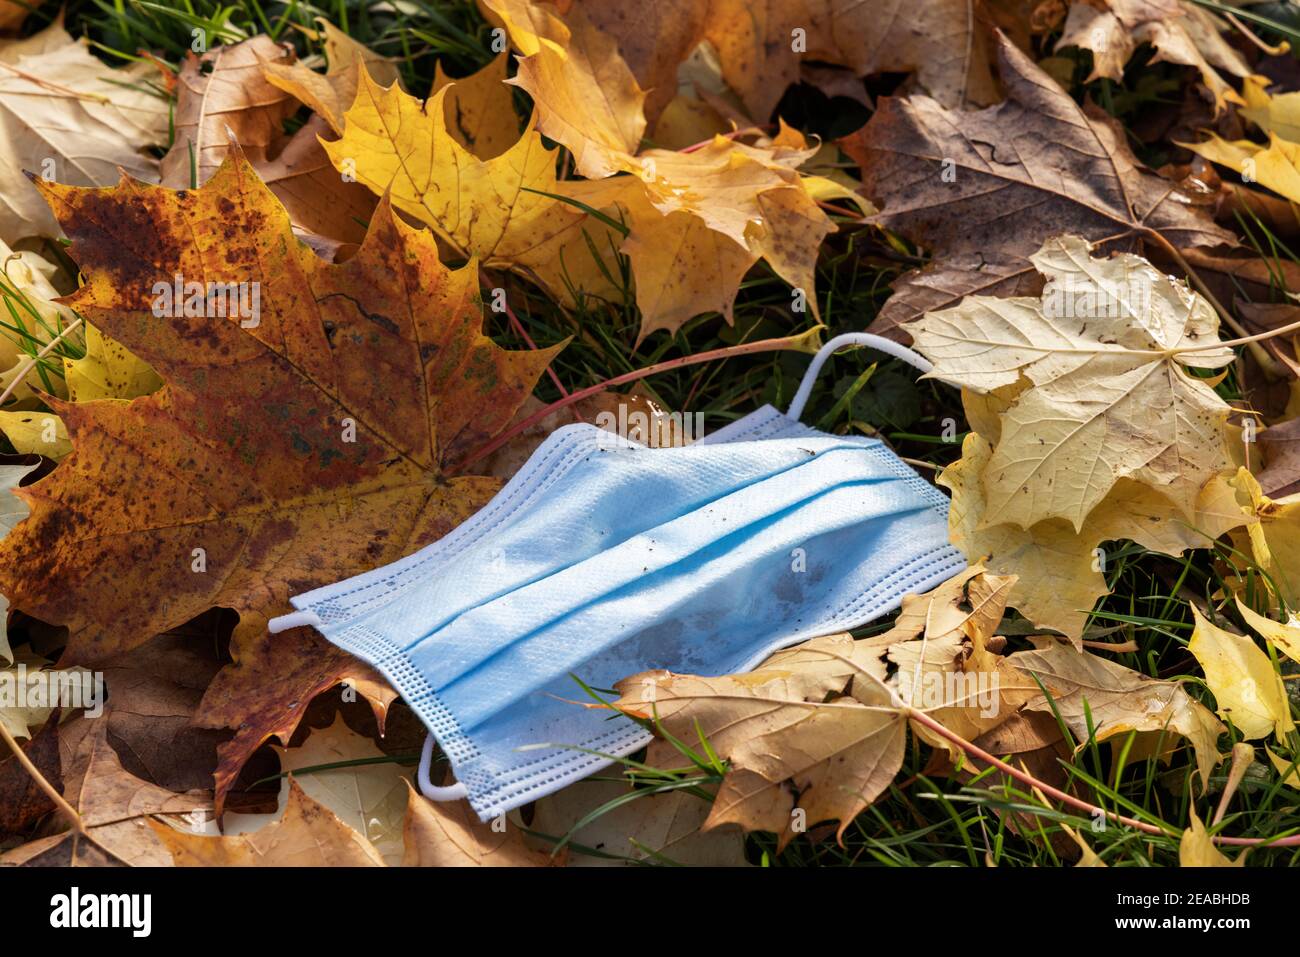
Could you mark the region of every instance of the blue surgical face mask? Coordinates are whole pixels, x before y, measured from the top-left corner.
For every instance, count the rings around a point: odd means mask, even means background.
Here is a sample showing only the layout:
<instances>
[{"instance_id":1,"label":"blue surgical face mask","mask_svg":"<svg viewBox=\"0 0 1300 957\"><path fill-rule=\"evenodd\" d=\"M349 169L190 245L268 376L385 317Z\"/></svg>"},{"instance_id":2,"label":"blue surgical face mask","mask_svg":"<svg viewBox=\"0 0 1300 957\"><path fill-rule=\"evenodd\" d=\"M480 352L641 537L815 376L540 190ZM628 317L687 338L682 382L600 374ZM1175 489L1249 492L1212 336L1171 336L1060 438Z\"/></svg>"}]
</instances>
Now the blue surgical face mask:
<instances>
[{"instance_id":1,"label":"blue surgical face mask","mask_svg":"<svg viewBox=\"0 0 1300 957\"><path fill-rule=\"evenodd\" d=\"M298 612L273 621L272 630L311 624L335 644L375 666L430 728L420 778L426 793L439 800L466 796L483 821L542 796L646 745L650 735L630 719L574 702L589 699L575 680L605 690L621 679L651 668L711 676L751 669L776 650L823 634L852 629L896 608L905 594L930 589L959 571L965 561L947 540L947 500L879 440L823 434L797 421L821 366L836 347L871 344L929 371L924 359L893 343L863 333L833 339L815 358L787 415L767 406L688 447L650 449L584 423L556 430L491 502L445 538L396 563L291 599ZM433 737L450 759L458 784L434 789L427 779Z\"/></svg>"}]
</instances>

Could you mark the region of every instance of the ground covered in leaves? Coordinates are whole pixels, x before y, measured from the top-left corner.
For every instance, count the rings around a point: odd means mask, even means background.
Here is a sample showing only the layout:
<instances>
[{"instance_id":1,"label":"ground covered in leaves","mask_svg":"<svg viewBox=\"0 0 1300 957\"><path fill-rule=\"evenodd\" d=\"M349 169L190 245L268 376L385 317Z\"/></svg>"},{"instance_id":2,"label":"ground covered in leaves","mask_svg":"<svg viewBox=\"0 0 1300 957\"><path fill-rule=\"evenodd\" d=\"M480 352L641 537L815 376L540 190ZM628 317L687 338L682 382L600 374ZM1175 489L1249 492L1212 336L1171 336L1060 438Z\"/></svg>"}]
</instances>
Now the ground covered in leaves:
<instances>
[{"instance_id":1,"label":"ground covered in leaves","mask_svg":"<svg viewBox=\"0 0 1300 957\"><path fill-rule=\"evenodd\" d=\"M1300 739L1293 718L1300 663L1300 257L1300 59L1300 15L1292 4L1243 0L769 0L495 0L333 4L328 21L289 3L0 3L0 295L0 864L353 865L1283 865L1300 845ZM465 802L430 803L411 788L424 728L379 675L308 628L267 633L292 596L389 563L440 538L486 503L554 427L607 417L658 443L682 444L769 403L785 409L819 343L864 329L912 346L935 366L929 378L870 348L840 353L817 383L803 421L832 433L878 436L951 497L949 535L971 567L882 622L787 648L745 675L641 674L575 693L655 732L648 749L497 821L481 824ZM98 683L107 695L87 710L14 691Z\"/></svg>"}]
</instances>

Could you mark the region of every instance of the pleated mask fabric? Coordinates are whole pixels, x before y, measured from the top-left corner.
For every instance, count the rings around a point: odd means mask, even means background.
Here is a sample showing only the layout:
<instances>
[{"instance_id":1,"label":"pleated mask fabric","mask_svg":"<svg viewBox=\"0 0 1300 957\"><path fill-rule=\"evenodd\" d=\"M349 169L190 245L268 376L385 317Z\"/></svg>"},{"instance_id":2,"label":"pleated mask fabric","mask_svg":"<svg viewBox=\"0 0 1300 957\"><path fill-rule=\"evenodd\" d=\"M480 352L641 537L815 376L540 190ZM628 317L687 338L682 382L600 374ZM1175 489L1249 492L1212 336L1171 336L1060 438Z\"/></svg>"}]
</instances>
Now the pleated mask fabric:
<instances>
[{"instance_id":1,"label":"pleated mask fabric","mask_svg":"<svg viewBox=\"0 0 1300 957\"><path fill-rule=\"evenodd\" d=\"M964 560L947 538L947 499L877 439L823 434L796 421L817 372L834 347L876 339L859 334L831 341L815 361L789 415L767 406L688 447L649 448L583 423L556 430L487 506L443 539L393 564L292 598L296 613L273 621L273 631L310 623L333 643L377 667L432 732L422 761L421 786L437 800L464 796L485 821L573 782L646 744L650 736L636 723L609 710L581 707L594 701L581 685L607 690L623 677L654 668L709 676L748 670L778 649L821 635L858 627L896 608L906 593L927 591L962 569ZM434 789L426 779L433 738L450 760L458 785Z\"/></svg>"}]
</instances>

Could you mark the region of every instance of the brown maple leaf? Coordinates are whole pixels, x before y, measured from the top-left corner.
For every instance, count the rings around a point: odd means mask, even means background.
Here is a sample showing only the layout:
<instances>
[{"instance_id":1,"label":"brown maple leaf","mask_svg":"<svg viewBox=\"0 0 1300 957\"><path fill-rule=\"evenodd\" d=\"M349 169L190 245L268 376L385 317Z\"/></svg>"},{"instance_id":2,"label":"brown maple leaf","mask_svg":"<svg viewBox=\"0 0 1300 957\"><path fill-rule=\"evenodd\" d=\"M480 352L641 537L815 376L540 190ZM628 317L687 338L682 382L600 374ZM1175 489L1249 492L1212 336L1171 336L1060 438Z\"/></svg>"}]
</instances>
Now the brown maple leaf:
<instances>
[{"instance_id":1,"label":"brown maple leaf","mask_svg":"<svg viewBox=\"0 0 1300 957\"><path fill-rule=\"evenodd\" d=\"M965 295L1037 295L1043 286L1028 258L1049 238L1066 233L1082 235L1104 252L1142 251L1142 239L1157 233L1177 248L1238 244L1231 233L1215 224L1170 182L1141 167L1127 146L1122 131L1102 112L1080 106L1023 52L999 33L997 39L1001 77L1009 99L995 107L971 112L950 111L929 97L886 98L867 126L840 143L862 168L865 193L883 209L874 221L932 250L935 259L929 268L902 276L872 329L902 339L900 326L928 312L955 306Z\"/></svg>"},{"instance_id":2,"label":"brown maple leaf","mask_svg":"<svg viewBox=\"0 0 1300 957\"><path fill-rule=\"evenodd\" d=\"M265 618L288 610L288 596L391 562L439 538L483 505L500 486L496 478L456 475L455 463L506 426L558 348L506 352L482 334L476 264L452 272L440 263L433 235L404 226L382 202L358 254L343 264L326 263L293 237L288 216L237 148L204 188L180 192L131 181L104 190L40 185L65 229L86 282L68 303L155 369L167 384L157 394L131 402L58 403L75 449L48 478L20 492L33 511L0 545L0 588L16 608L69 629L64 666L118 655L214 606L233 607L242 617L231 651L247 674L261 676L241 691L225 686L211 709L241 732L240 746L223 757L228 775L267 735L292 728L311 697L357 669L351 659L321 660L318 639L301 630L264 642ZM176 277L205 284L207 305L240 303L240 315L154 315ZM311 665L286 672L258 656ZM243 284L243 293L213 284Z\"/></svg>"}]
</instances>

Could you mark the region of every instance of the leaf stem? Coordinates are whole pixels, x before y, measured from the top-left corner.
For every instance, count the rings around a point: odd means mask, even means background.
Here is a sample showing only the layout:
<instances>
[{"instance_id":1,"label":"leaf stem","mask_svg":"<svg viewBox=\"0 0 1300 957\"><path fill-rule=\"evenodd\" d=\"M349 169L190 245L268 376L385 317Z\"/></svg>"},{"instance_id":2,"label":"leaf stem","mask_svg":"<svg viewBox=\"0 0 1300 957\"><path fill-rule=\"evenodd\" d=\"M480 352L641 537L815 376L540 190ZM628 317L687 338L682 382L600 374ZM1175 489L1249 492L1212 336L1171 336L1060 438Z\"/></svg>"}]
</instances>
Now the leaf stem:
<instances>
[{"instance_id":1,"label":"leaf stem","mask_svg":"<svg viewBox=\"0 0 1300 957\"><path fill-rule=\"evenodd\" d=\"M1177 353L1204 351L1226 345L1240 344L1248 347L1267 378L1277 381L1286 377L1286 372L1276 360L1258 343L1261 337L1254 337L1224 308L1198 274L1171 242L1157 230L1146 227L1144 235L1154 240L1176 263L1199 293L1204 296L1221 320L1242 338L1229 343L1221 343L1184 350L1180 349ZM1280 334L1276 330L1271 334Z\"/></svg>"},{"instance_id":2,"label":"leaf stem","mask_svg":"<svg viewBox=\"0 0 1300 957\"><path fill-rule=\"evenodd\" d=\"M468 455L453 466L452 471L460 472L494 452L511 439L544 419L552 413L583 399L611 388L681 367L743 355L784 350L807 351L822 327L818 326L814 329L800 334L740 344L661 362L608 379L572 393L544 407L506 430L477 450Z\"/></svg>"},{"instance_id":3,"label":"leaf stem","mask_svg":"<svg viewBox=\"0 0 1300 957\"><path fill-rule=\"evenodd\" d=\"M906 707L901 710L909 718L956 745L969 755L989 764L1006 774L1062 803L1093 816L1103 815L1110 820L1149 834L1173 837L1177 835L1162 827L1122 815L1090 803L1061 790L1001 760L951 731L931 717L910 707ZM1300 835L1276 838L1244 838L1215 835L1212 839L1217 844L1240 846L1300 846Z\"/></svg>"}]
</instances>

